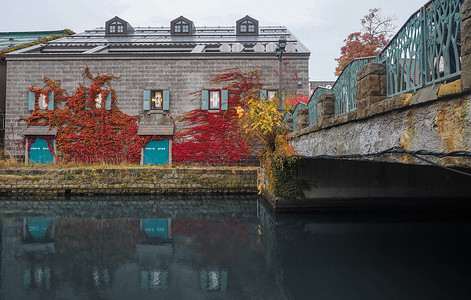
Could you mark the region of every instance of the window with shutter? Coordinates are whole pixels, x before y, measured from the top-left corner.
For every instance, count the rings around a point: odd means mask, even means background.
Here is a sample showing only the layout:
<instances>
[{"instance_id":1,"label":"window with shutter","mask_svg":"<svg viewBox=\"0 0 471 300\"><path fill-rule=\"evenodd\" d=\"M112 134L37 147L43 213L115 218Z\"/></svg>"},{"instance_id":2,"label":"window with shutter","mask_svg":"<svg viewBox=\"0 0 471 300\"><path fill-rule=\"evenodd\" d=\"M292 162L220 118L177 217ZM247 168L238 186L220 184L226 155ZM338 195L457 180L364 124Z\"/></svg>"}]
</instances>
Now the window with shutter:
<instances>
[{"instance_id":1,"label":"window with shutter","mask_svg":"<svg viewBox=\"0 0 471 300\"><path fill-rule=\"evenodd\" d=\"M48 110L54 110L54 91L50 91L49 93L48 102Z\"/></svg>"},{"instance_id":2,"label":"window with shutter","mask_svg":"<svg viewBox=\"0 0 471 300\"><path fill-rule=\"evenodd\" d=\"M209 106L209 91L207 90L202 90L202 104L201 109L204 110L208 110Z\"/></svg>"},{"instance_id":3,"label":"window with shutter","mask_svg":"<svg viewBox=\"0 0 471 300\"><path fill-rule=\"evenodd\" d=\"M259 96L261 100L266 100L267 98L267 90L260 90L260 94Z\"/></svg>"},{"instance_id":4,"label":"window with shutter","mask_svg":"<svg viewBox=\"0 0 471 300\"><path fill-rule=\"evenodd\" d=\"M164 110L168 111L169 110L170 102L169 104L170 99L170 95L169 90L144 90L143 103L143 109L146 110Z\"/></svg>"},{"instance_id":5,"label":"window with shutter","mask_svg":"<svg viewBox=\"0 0 471 300\"><path fill-rule=\"evenodd\" d=\"M28 91L28 110L34 110L35 104L35 93L31 91Z\"/></svg>"},{"instance_id":6,"label":"window with shutter","mask_svg":"<svg viewBox=\"0 0 471 300\"><path fill-rule=\"evenodd\" d=\"M150 110L151 106L150 101L151 103L151 91L149 90L144 90L143 93L143 110Z\"/></svg>"},{"instance_id":7,"label":"window with shutter","mask_svg":"<svg viewBox=\"0 0 471 300\"><path fill-rule=\"evenodd\" d=\"M209 109L212 110L219 110L221 107L221 94L220 90L210 90L209 93Z\"/></svg>"},{"instance_id":8,"label":"window with shutter","mask_svg":"<svg viewBox=\"0 0 471 300\"><path fill-rule=\"evenodd\" d=\"M154 110L162 110L163 95L163 91L161 90L153 90L151 93L151 109Z\"/></svg>"},{"instance_id":9,"label":"window with shutter","mask_svg":"<svg viewBox=\"0 0 471 300\"><path fill-rule=\"evenodd\" d=\"M109 91L105 102L105 109L107 110L111 110L111 100L112 94L111 96L111 91Z\"/></svg>"},{"instance_id":10,"label":"window with shutter","mask_svg":"<svg viewBox=\"0 0 471 300\"><path fill-rule=\"evenodd\" d=\"M228 91L227 89L223 89L221 93L221 110L228 110Z\"/></svg>"},{"instance_id":11,"label":"window with shutter","mask_svg":"<svg viewBox=\"0 0 471 300\"><path fill-rule=\"evenodd\" d=\"M168 111L169 109L169 90L163 90L163 110Z\"/></svg>"}]
</instances>

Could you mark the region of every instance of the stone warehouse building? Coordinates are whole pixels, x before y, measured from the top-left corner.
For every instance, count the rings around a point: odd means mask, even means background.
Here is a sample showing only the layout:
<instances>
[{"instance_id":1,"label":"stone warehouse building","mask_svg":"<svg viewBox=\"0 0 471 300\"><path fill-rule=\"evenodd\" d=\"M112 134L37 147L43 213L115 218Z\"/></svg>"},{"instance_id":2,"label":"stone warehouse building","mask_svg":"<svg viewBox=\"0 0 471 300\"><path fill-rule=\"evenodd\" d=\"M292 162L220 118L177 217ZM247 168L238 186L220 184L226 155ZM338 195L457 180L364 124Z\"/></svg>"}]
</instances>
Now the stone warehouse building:
<instances>
[{"instance_id":1,"label":"stone warehouse building","mask_svg":"<svg viewBox=\"0 0 471 300\"><path fill-rule=\"evenodd\" d=\"M73 33L69 30L63 29L65 30L49 31L17 32L0 32L0 149L2 149L4 145L4 123L5 109L6 87L6 77L7 73L6 62L4 58L5 53L13 51L27 46L36 44L46 40L53 40Z\"/></svg>"},{"instance_id":2,"label":"stone warehouse building","mask_svg":"<svg viewBox=\"0 0 471 300\"><path fill-rule=\"evenodd\" d=\"M262 70L262 80L269 96L278 89L278 61L275 52L279 38L283 35L287 40L286 51L283 56L283 89L290 94L309 94L308 67L309 51L285 26L261 26L257 20L247 16L235 22L235 26L198 27L190 20L182 16L170 22L170 26L148 27L135 27L119 17L112 18L102 27L6 54L7 69L5 135L5 150L19 159L48 155L48 150L44 142L33 147L26 147L20 143L25 140L25 136L54 136L57 130L39 126L26 127L26 122L18 122L19 116L28 116L33 106L27 92L31 86L42 87L44 77L61 81L61 87L72 93L80 82L86 84L82 76L83 69L87 66L93 74L111 73L122 79L111 83L118 100L117 104L123 113L141 117L138 134L169 137L154 145L144 148L142 157L147 163L162 164L171 162L171 137L181 124L171 122L169 115L176 117L186 112L199 108L217 111L227 109L227 92L222 85L209 85L211 76L230 68L238 68L244 72L257 68ZM190 93L202 92L202 101L195 101L195 96Z\"/></svg>"}]
</instances>

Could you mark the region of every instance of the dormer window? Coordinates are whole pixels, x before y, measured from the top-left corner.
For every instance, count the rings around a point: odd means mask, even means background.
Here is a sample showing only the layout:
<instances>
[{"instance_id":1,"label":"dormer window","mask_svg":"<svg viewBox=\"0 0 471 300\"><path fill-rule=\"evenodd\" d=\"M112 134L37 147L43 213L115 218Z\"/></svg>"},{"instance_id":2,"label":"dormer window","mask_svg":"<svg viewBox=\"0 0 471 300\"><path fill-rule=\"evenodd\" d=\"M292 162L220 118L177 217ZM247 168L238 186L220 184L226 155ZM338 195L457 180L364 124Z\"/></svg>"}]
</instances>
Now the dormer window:
<instances>
[{"instance_id":1,"label":"dormer window","mask_svg":"<svg viewBox=\"0 0 471 300\"><path fill-rule=\"evenodd\" d=\"M124 24L118 21L113 21L109 26L109 32L113 34L113 33L122 34L124 33Z\"/></svg>"},{"instance_id":2,"label":"dormer window","mask_svg":"<svg viewBox=\"0 0 471 300\"><path fill-rule=\"evenodd\" d=\"M171 22L170 26L171 30L171 33L175 35L189 35L195 32L195 30L193 22L189 20L182 16L180 16L180 17L172 21Z\"/></svg>"},{"instance_id":3,"label":"dormer window","mask_svg":"<svg viewBox=\"0 0 471 300\"><path fill-rule=\"evenodd\" d=\"M126 36L135 32L135 31L130 24L123 20L118 17L115 17L110 20L108 20L105 24L105 28L106 36Z\"/></svg>"},{"instance_id":4,"label":"dormer window","mask_svg":"<svg viewBox=\"0 0 471 300\"><path fill-rule=\"evenodd\" d=\"M248 20L244 21L243 21L240 26L240 32L243 33L254 33L255 31L255 24L252 22Z\"/></svg>"},{"instance_id":5,"label":"dormer window","mask_svg":"<svg viewBox=\"0 0 471 300\"><path fill-rule=\"evenodd\" d=\"M174 29L175 33L189 33L189 24L184 21L179 21L173 26L175 26Z\"/></svg>"},{"instance_id":6,"label":"dormer window","mask_svg":"<svg viewBox=\"0 0 471 300\"><path fill-rule=\"evenodd\" d=\"M258 21L255 19L247 15L247 16L241 19L236 22L236 31L237 35L257 35L258 33Z\"/></svg>"}]
</instances>

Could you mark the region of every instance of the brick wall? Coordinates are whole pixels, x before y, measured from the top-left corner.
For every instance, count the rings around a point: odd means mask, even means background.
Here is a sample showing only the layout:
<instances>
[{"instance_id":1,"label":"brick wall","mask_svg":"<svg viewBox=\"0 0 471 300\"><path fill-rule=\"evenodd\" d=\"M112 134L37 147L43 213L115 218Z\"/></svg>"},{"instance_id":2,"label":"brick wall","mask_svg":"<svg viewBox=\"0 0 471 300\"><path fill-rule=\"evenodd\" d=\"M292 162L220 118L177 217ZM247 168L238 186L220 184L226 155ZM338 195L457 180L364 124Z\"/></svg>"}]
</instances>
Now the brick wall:
<instances>
[{"instance_id":1,"label":"brick wall","mask_svg":"<svg viewBox=\"0 0 471 300\"><path fill-rule=\"evenodd\" d=\"M17 158L25 153L20 144L23 138L20 133L26 126L25 122L18 123L18 117L27 116L31 113L27 109L27 91L30 86L42 87L44 76L54 80L61 80L61 86L71 94L75 91L79 82L88 87L91 83L89 79L84 80L82 76L83 68L88 65L93 75L109 73L121 77L121 81L114 81L110 84L117 93L119 108L125 113L132 115L143 115L142 100L144 89L170 89L170 112L173 117L179 116L183 113L200 107L200 101L189 94L207 88L217 88L222 86L209 86L211 76L229 68L238 68L243 72L259 67L262 71L262 82L267 83L267 88L278 88L278 78L274 70L278 70L278 62L276 58L253 58L235 57L229 58L220 56L188 59L177 58L155 59L146 58L98 59L62 59L58 60L41 58L40 60L30 59L21 60L9 59L7 63L6 120L6 150ZM291 93L308 94L308 57L286 57L290 62L283 74L285 79L283 85ZM298 87L298 79L303 83ZM299 79L294 76L296 71Z\"/></svg>"}]
</instances>

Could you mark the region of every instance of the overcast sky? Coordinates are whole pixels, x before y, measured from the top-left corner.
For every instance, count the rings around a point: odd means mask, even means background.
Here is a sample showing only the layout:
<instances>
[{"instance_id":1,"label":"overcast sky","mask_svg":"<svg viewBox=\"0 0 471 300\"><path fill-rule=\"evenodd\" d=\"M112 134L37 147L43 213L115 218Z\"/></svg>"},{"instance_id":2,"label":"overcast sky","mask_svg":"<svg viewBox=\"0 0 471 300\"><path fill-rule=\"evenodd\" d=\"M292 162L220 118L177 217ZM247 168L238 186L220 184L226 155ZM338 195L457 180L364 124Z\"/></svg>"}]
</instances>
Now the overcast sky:
<instances>
[{"instance_id":1,"label":"overcast sky","mask_svg":"<svg viewBox=\"0 0 471 300\"><path fill-rule=\"evenodd\" d=\"M286 1L274 0L231 0L227 1L209 0L78 0L71 1L64 0L16 0L3 4L0 22L0 32L21 31L55 30L68 28L78 33L88 29L104 26L105 21L115 16L119 16L135 27L144 26L169 26L170 21L182 15L194 22L196 26L235 25L235 21L247 14L258 20L260 25L284 25L311 50L309 80L335 80L334 71L336 64L334 59L339 57L343 41L350 33L361 30L360 19L367 14L370 8L381 8L383 16L397 16L396 24L398 30L410 16L428 1L422 0L290 0Z\"/></svg>"}]
</instances>

